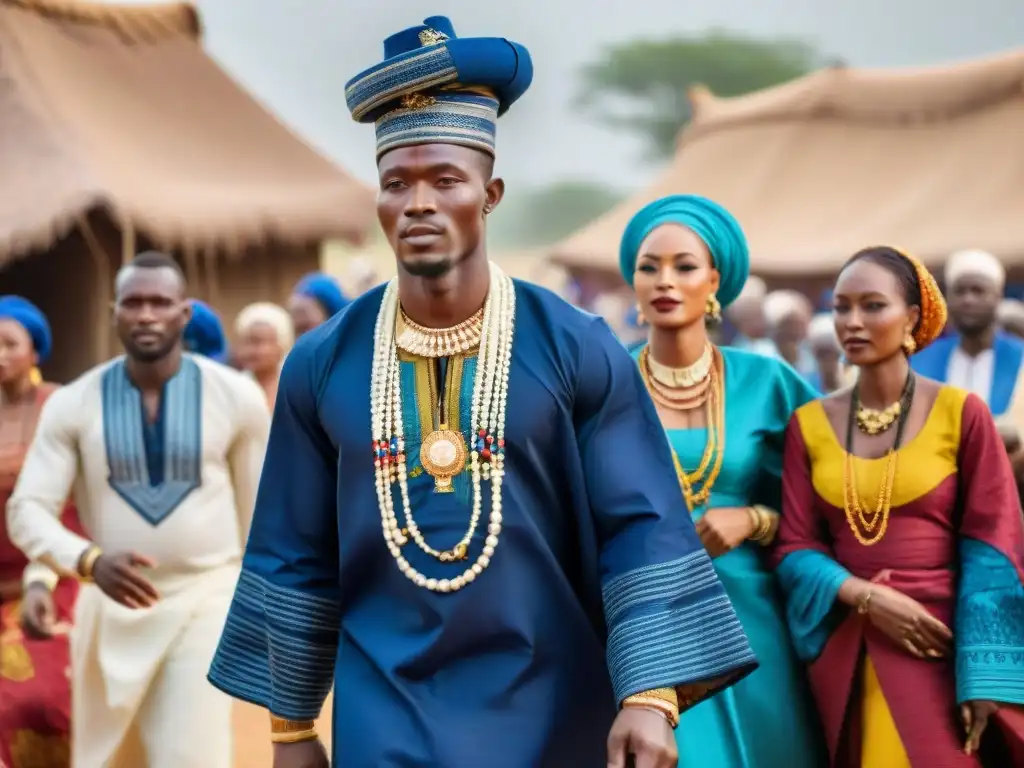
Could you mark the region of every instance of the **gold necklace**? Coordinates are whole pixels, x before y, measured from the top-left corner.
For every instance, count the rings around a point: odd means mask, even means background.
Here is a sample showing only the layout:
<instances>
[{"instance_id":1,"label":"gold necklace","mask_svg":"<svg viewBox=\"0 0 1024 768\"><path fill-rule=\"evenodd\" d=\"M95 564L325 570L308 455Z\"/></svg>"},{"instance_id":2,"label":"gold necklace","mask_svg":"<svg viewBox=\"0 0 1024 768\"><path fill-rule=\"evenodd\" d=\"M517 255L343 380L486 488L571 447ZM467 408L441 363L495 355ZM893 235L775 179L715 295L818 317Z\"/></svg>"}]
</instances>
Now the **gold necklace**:
<instances>
[{"instance_id":1,"label":"gold necklace","mask_svg":"<svg viewBox=\"0 0 1024 768\"><path fill-rule=\"evenodd\" d=\"M902 401L897 401L881 410L872 409L862 406L858 406L856 414L857 427L866 434L873 436L886 432L897 422L902 411Z\"/></svg>"},{"instance_id":2,"label":"gold necklace","mask_svg":"<svg viewBox=\"0 0 1024 768\"><path fill-rule=\"evenodd\" d=\"M725 448L725 397L723 368L720 353L713 349L711 366L708 379L707 393L704 399L708 437L700 463L693 472L686 472L675 451L671 451L676 471L688 507L691 512L707 503L721 470ZM657 403L656 390L644 359L649 350L645 347L641 354L640 367L642 379Z\"/></svg>"},{"instance_id":3,"label":"gold necklace","mask_svg":"<svg viewBox=\"0 0 1024 768\"><path fill-rule=\"evenodd\" d=\"M706 344L701 356L691 365L678 368L667 366L657 362L648 352L646 360L650 375L653 380L670 388L691 388L707 380L710 374L713 359L712 348L710 344Z\"/></svg>"},{"instance_id":4,"label":"gold necklace","mask_svg":"<svg viewBox=\"0 0 1024 768\"><path fill-rule=\"evenodd\" d=\"M653 400L660 405L668 409L686 411L701 407L707 400L711 389L712 371L714 359L712 348L709 344L700 360L692 366L680 369L675 369L656 363L652 358L649 347L645 347L640 354L639 364L648 390ZM688 381L688 384L666 382L668 378ZM709 362L705 369L702 361L706 355ZM661 379L656 376L656 371L660 365Z\"/></svg>"},{"instance_id":5,"label":"gold necklace","mask_svg":"<svg viewBox=\"0 0 1024 768\"><path fill-rule=\"evenodd\" d=\"M478 312L459 324L448 328L428 328L412 321L402 310L396 319L395 344L405 352L422 357L435 359L463 354L479 346L483 328L483 307Z\"/></svg>"}]
</instances>

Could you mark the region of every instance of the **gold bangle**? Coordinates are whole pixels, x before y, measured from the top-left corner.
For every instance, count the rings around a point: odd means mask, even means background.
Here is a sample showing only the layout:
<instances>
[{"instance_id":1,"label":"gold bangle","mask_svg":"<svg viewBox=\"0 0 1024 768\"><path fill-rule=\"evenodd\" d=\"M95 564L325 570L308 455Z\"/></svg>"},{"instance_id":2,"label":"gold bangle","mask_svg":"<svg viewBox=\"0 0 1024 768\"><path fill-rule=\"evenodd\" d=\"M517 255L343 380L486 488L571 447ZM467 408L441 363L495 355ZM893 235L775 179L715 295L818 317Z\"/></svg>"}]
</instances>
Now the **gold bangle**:
<instances>
[{"instance_id":1,"label":"gold bangle","mask_svg":"<svg viewBox=\"0 0 1024 768\"><path fill-rule=\"evenodd\" d=\"M763 521L760 514L755 506L748 506L746 510L751 521L752 525L752 529L751 533L748 537L749 540L756 541L759 532L763 524Z\"/></svg>"},{"instance_id":2,"label":"gold bangle","mask_svg":"<svg viewBox=\"0 0 1024 768\"><path fill-rule=\"evenodd\" d=\"M870 588L857 600L857 613L861 615L866 615L869 611L869 605L874 592Z\"/></svg>"},{"instance_id":3,"label":"gold bangle","mask_svg":"<svg viewBox=\"0 0 1024 768\"><path fill-rule=\"evenodd\" d=\"M81 581L90 583L93 579L93 573L96 562L103 555L102 551L98 546L92 545L80 558L78 569L78 574Z\"/></svg>"},{"instance_id":4,"label":"gold bangle","mask_svg":"<svg viewBox=\"0 0 1024 768\"><path fill-rule=\"evenodd\" d=\"M777 513L763 505L755 505L754 508L761 521L761 525L754 540L766 547L774 539L773 528Z\"/></svg>"},{"instance_id":5,"label":"gold bangle","mask_svg":"<svg viewBox=\"0 0 1024 768\"><path fill-rule=\"evenodd\" d=\"M664 716L674 730L678 725L679 719L678 708L661 699L652 697L646 697L640 694L629 697L623 702L622 709L646 709L655 711Z\"/></svg>"},{"instance_id":6,"label":"gold bangle","mask_svg":"<svg viewBox=\"0 0 1024 768\"><path fill-rule=\"evenodd\" d=\"M277 744L286 744L304 742L318 739L318 735L315 729L311 728L303 731L299 731L283 733L271 733L271 742Z\"/></svg>"}]
</instances>

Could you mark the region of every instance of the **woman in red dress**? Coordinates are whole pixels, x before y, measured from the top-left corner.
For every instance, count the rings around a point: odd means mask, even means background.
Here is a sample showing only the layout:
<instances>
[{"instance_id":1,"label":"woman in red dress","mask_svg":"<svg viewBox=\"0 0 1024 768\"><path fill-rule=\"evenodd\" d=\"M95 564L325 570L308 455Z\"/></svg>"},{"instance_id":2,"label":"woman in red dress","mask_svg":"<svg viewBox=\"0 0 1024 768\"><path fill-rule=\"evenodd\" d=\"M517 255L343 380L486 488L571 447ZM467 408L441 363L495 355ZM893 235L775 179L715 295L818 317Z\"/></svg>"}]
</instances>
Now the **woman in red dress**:
<instances>
[{"instance_id":1,"label":"woman in red dress","mask_svg":"<svg viewBox=\"0 0 1024 768\"><path fill-rule=\"evenodd\" d=\"M930 273L915 259L890 247L874 247L854 255L840 273L833 295L836 330L848 361L859 368L857 384L799 408L788 426L784 453L783 507L775 554L780 582L787 594L787 618L798 653L806 660L834 766L845 768L963 768L1024 766L1020 705L1024 703L1024 529L1013 475L997 428L986 405L975 396L914 374L906 358L938 338L946 319L945 303Z\"/></svg>"},{"instance_id":2,"label":"woman in red dress","mask_svg":"<svg viewBox=\"0 0 1024 768\"><path fill-rule=\"evenodd\" d=\"M69 650L68 634L78 585L74 580L58 579L52 571L38 564L31 565L7 537L4 514L0 514L0 766L7 768L66 768L71 765L69 753L70 713ZM0 297L0 513L13 490L43 405L56 386L41 381L37 365L45 360L51 349L50 329L44 316L33 304L15 295ZM73 508L69 505L64 514L64 523L78 529Z\"/></svg>"}]
</instances>

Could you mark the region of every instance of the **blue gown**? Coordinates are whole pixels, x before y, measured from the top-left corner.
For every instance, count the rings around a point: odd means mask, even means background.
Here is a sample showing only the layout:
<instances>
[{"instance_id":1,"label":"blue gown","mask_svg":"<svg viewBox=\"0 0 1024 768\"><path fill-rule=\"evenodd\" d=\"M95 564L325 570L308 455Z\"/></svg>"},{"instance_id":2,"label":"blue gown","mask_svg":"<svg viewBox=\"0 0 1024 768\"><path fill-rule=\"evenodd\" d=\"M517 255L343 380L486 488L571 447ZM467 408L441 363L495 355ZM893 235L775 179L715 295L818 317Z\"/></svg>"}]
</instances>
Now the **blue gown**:
<instances>
[{"instance_id":1,"label":"blue gown","mask_svg":"<svg viewBox=\"0 0 1024 768\"><path fill-rule=\"evenodd\" d=\"M502 536L490 565L477 580L456 593L436 594L414 585L398 569L383 541L372 465L369 392L374 326L384 289L373 289L299 342L284 366L255 514L236 594L209 677L214 686L288 719L313 719L334 682L333 762L347 768L482 768L598 768L606 764L606 738L620 700L634 692L724 677L730 683L757 667L747 639L687 515L665 436L632 358L602 320L577 310L541 287L516 283L516 320L508 399ZM422 533L435 548L450 548L465 533L470 511L463 477L452 493L435 493L432 478L416 471L419 430L415 428L417 362L406 361L401 371L412 506ZM402 552L427 577L452 578L466 567L439 562L409 545ZM466 359L459 406L462 434L469 439L468 402L475 359ZM475 536L468 558L475 561L486 533Z\"/></svg>"},{"instance_id":2,"label":"blue gown","mask_svg":"<svg viewBox=\"0 0 1024 768\"><path fill-rule=\"evenodd\" d=\"M784 599L759 543L749 542L712 562L738 614L761 666L756 672L728 690L683 714L677 734L680 768L818 768L829 764L803 665L796 656L785 621ZM721 471L713 488L709 505L692 512L695 522L711 507L744 507L759 503L780 510L783 434L793 410L817 396L808 383L784 361L725 346L721 349L725 367L726 448ZM703 429L668 429L670 443L688 472L699 466L708 435Z\"/></svg>"}]
</instances>

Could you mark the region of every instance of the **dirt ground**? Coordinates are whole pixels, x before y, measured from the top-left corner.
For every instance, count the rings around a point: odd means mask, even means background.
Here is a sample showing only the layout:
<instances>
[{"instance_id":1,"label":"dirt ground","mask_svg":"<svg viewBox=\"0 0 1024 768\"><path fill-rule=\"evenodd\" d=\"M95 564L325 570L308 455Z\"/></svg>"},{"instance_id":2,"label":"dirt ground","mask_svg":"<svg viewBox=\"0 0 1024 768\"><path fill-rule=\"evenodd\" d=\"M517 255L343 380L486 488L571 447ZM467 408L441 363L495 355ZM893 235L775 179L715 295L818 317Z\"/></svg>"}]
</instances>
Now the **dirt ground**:
<instances>
[{"instance_id":1,"label":"dirt ground","mask_svg":"<svg viewBox=\"0 0 1024 768\"><path fill-rule=\"evenodd\" d=\"M236 768L272 768L272 747L269 735L269 717L266 710L247 704L236 702L234 716ZM332 709L332 699L329 695L323 709L323 714L317 724L317 729L326 746L330 749L330 717Z\"/></svg>"}]
</instances>

